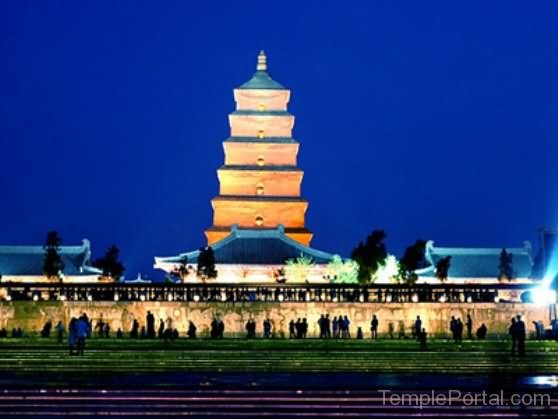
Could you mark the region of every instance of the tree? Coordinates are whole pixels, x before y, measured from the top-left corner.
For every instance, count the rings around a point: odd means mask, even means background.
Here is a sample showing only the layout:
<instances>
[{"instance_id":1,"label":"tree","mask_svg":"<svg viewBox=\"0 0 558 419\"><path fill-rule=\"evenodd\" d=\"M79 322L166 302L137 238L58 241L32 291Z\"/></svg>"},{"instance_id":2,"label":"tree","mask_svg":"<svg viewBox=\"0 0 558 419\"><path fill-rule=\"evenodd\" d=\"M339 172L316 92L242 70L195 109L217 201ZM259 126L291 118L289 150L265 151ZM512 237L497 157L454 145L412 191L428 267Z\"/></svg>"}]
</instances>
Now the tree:
<instances>
[{"instance_id":1,"label":"tree","mask_svg":"<svg viewBox=\"0 0 558 419\"><path fill-rule=\"evenodd\" d=\"M499 280L507 279L510 280L513 278L513 255L507 252L505 248L503 248L500 254L499 267Z\"/></svg>"},{"instance_id":2,"label":"tree","mask_svg":"<svg viewBox=\"0 0 558 419\"><path fill-rule=\"evenodd\" d=\"M188 260L186 255L184 255L180 260L178 263L171 272L171 276L172 275L178 278L183 279L188 276L189 273L187 264L187 260Z\"/></svg>"},{"instance_id":3,"label":"tree","mask_svg":"<svg viewBox=\"0 0 558 419\"><path fill-rule=\"evenodd\" d=\"M102 270L103 276L112 278L114 280L120 279L125 269L123 265L119 260L120 252L117 246L113 245L107 249L104 257L98 259L94 262L94 266Z\"/></svg>"},{"instance_id":4,"label":"tree","mask_svg":"<svg viewBox=\"0 0 558 419\"><path fill-rule=\"evenodd\" d=\"M435 275L441 282L445 282L447 280L449 272L451 257L452 256L446 256L438 261L436 264L436 271Z\"/></svg>"},{"instance_id":5,"label":"tree","mask_svg":"<svg viewBox=\"0 0 558 419\"><path fill-rule=\"evenodd\" d=\"M387 284L395 282L394 280L398 280L399 277L400 267L399 261L397 259L394 255L389 254L380 265L374 274L372 278L373 283L383 284Z\"/></svg>"},{"instance_id":6,"label":"tree","mask_svg":"<svg viewBox=\"0 0 558 419\"><path fill-rule=\"evenodd\" d=\"M358 275L359 265L354 261L349 259L345 261L338 255L334 255L331 260L328 264L326 270L327 275L332 283L342 283L349 284L358 283Z\"/></svg>"},{"instance_id":7,"label":"tree","mask_svg":"<svg viewBox=\"0 0 558 419\"><path fill-rule=\"evenodd\" d=\"M364 242L360 242L353 250L350 257L358 264L359 268L358 275L358 279L360 283L369 283L381 264L387 258L387 252L384 242L386 238L386 235L383 230L375 230L370 234L369 234Z\"/></svg>"},{"instance_id":8,"label":"tree","mask_svg":"<svg viewBox=\"0 0 558 419\"><path fill-rule=\"evenodd\" d=\"M45 254L43 262L43 273L48 278L57 278L61 279L65 265L59 253L62 241L59 235L55 230L48 232L44 248L45 250Z\"/></svg>"},{"instance_id":9,"label":"tree","mask_svg":"<svg viewBox=\"0 0 558 419\"><path fill-rule=\"evenodd\" d=\"M400 261L400 275L401 279L411 285L415 283L419 276L414 272L426 266L425 253L426 241L419 239L412 245L408 247Z\"/></svg>"},{"instance_id":10,"label":"tree","mask_svg":"<svg viewBox=\"0 0 558 419\"><path fill-rule=\"evenodd\" d=\"M284 268L285 276L287 282L291 282L302 283L306 281L309 273L314 268L314 264L312 258L301 254L297 259L288 259Z\"/></svg>"},{"instance_id":11,"label":"tree","mask_svg":"<svg viewBox=\"0 0 558 419\"><path fill-rule=\"evenodd\" d=\"M215 267L215 259L214 252L211 246L208 246L204 248L200 248L200 252L198 256L198 261L197 270L198 276L205 280L205 279L216 278L218 273Z\"/></svg>"}]
</instances>

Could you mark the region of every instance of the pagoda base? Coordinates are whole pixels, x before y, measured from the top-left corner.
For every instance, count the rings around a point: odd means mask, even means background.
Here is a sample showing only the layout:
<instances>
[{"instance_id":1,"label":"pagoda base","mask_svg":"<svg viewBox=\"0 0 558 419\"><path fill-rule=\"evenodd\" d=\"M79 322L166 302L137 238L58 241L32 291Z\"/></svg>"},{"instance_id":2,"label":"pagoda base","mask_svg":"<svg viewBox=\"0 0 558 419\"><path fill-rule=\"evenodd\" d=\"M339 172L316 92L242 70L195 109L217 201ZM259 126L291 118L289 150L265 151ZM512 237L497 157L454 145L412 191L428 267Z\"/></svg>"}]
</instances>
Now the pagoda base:
<instances>
[{"instance_id":1,"label":"pagoda base","mask_svg":"<svg viewBox=\"0 0 558 419\"><path fill-rule=\"evenodd\" d=\"M285 235L290 238L305 246L309 246L311 241L313 237L313 233L308 230L304 228L285 228ZM232 227L221 227L213 226L205 231L206 239L207 237L208 246L211 246L216 243L230 235ZM269 230L269 228L263 228L260 230ZM256 228L251 228L252 231Z\"/></svg>"}]
</instances>

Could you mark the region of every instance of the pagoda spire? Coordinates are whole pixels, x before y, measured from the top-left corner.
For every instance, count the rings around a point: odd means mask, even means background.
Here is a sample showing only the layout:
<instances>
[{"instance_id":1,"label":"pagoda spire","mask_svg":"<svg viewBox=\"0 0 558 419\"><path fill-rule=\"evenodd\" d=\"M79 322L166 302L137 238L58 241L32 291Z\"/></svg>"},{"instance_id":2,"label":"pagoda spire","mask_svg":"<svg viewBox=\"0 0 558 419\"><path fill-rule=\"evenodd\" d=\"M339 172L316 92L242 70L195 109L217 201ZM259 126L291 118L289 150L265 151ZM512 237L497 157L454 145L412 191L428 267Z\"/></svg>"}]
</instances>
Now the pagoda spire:
<instances>
[{"instance_id":1,"label":"pagoda spire","mask_svg":"<svg viewBox=\"0 0 558 419\"><path fill-rule=\"evenodd\" d=\"M257 63L257 71L267 71L267 57L264 51L262 50L261 50L258 56Z\"/></svg>"}]
</instances>

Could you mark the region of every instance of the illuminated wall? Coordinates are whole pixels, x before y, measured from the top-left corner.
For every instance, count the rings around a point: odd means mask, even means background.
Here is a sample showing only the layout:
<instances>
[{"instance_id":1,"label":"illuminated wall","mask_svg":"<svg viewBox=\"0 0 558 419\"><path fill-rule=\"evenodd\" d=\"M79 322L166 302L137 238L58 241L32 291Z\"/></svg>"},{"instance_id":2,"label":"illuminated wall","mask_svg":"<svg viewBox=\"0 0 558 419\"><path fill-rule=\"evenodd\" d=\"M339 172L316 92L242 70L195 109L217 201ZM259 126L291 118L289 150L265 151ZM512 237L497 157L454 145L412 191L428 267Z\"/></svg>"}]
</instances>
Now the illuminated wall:
<instances>
[{"instance_id":1,"label":"illuminated wall","mask_svg":"<svg viewBox=\"0 0 558 419\"><path fill-rule=\"evenodd\" d=\"M541 320L549 328L548 307L517 303L450 303L392 303L388 304L366 303L194 303L168 302L17 302L0 302L0 326L10 330L14 327L22 327L25 332L39 332L46 321L51 320L55 325L58 320L62 320L66 326L72 316L78 317L85 312L95 322L101 318L109 322L113 333L119 328L127 332L131 329L134 318L144 325L146 316L148 310L155 314L157 324L160 319L171 319L173 326L184 336L190 320L196 323L200 337L208 336L210 323L215 315L225 322L225 336L245 336L244 324L250 318L256 319L258 336L261 336L263 319L270 318L275 336L288 335L288 323L299 318L307 318L309 325L309 336L318 337L317 320L321 314L329 314L331 318L340 315L347 315L351 321L351 332L354 338L358 326L362 328L365 336L369 337L370 321L373 314L379 317L379 333L386 335L391 322L394 326L396 335L401 323L408 337L417 315L423 320L423 324L430 336L449 336L449 323L451 316L457 316L464 320L468 313L472 316L475 331L483 322L487 326L489 335L507 336L510 319L513 315L522 314L529 333L532 334L532 321Z\"/></svg>"}]
</instances>

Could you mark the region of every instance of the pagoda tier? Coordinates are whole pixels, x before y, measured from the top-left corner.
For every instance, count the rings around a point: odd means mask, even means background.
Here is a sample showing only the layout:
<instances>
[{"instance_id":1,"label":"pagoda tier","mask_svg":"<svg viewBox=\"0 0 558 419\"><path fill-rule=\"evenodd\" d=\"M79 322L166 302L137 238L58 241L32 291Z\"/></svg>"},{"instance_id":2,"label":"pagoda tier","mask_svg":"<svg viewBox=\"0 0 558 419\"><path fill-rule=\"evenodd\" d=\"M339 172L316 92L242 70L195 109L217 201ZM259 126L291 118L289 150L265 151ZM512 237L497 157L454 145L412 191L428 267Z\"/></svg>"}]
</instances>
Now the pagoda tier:
<instances>
[{"instance_id":1,"label":"pagoda tier","mask_svg":"<svg viewBox=\"0 0 558 419\"><path fill-rule=\"evenodd\" d=\"M293 115L288 112L287 108L290 97L290 91L272 79L267 72L266 56L262 51L258 57L257 70L251 80L234 90L236 110L229 115L230 136L223 144L226 164L217 171L220 184L219 195L211 201L214 210L213 225L206 232L209 246L229 235L233 226L243 229L275 229L282 225L287 236L305 245L309 245L313 234L305 228L305 215L308 203L300 197L303 172L297 166L299 143L291 137L295 119Z\"/></svg>"}]
</instances>

